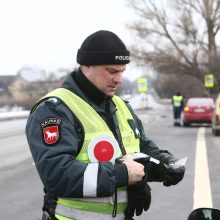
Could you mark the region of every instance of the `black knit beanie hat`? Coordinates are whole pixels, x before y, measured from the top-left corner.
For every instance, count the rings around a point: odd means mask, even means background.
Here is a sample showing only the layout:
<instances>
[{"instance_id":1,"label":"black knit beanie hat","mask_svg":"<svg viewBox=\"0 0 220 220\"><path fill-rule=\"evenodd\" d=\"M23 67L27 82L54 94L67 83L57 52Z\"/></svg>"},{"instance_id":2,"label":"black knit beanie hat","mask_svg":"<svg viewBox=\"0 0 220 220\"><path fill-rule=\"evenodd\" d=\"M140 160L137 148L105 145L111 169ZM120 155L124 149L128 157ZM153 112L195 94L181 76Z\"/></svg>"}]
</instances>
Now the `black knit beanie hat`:
<instances>
[{"instance_id":1,"label":"black knit beanie hat","mask_svg":"<svg viewBox=\"0 0 220 220\"><path fill-rule=\"evenodd\" d=\"M81 64L82 65L93 65L114 64L126 64L130 62L130 53L122 41L117 35L112 32L104 30L100 30L88 36L83 42L77 54L77 63Z\"/></svg>"}]
</instances>

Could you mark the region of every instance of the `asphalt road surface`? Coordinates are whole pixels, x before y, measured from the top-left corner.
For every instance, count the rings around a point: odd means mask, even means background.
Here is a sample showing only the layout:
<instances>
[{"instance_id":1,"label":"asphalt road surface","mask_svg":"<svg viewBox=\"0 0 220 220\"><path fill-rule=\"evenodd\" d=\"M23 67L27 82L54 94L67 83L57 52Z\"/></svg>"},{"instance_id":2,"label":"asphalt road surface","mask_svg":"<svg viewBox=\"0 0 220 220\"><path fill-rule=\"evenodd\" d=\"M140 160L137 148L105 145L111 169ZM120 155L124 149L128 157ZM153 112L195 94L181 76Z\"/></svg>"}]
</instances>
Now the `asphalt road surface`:
<instances>
[{"instance_id":1,"label":"asphalt road surface","mask_svg":"<svg viewBox=\"0 0 220 220\"><path fill-rule=\"evenodd\" d=\"M152 202L149 211L135 219L144 220L186 220L189 213L196 207L203 204L196 203L195 192L199 187L203 185L204 179L199 179L195 185L196 152L196 148L200 148L201 143L198 139L199 131L204 137L204 141L202 142L205 146L208 165L208 180L210 180L210 187L202 188L199 196L205 195L205 199L201 197L198 200L209 206L220 208L220 190L219 186L220 178L220 168L219 164L220 146L220 137L214 137L211 132L211 127L203 125L202 127L196 125L190 128L178 127L173 127L172 112L170 105L162 105L156 108L136 111L143 122L146 134L151 139L162 149L167 149L179 158L188 157L186 165L186 173L182 182L175 186L165 187L160 183L150 183L152 190ZM41 220L41 210L43 198L42 185L33 163L24 132L26 119L20 119L18 120L4 121L0 122L0 215L0 219L5 220L12 220L16 219L27 220ZM206 164L201 157L199 160L202 164ZM201 168L198 173L203 172L205 168Z\"/></svg>"}]
</instances>

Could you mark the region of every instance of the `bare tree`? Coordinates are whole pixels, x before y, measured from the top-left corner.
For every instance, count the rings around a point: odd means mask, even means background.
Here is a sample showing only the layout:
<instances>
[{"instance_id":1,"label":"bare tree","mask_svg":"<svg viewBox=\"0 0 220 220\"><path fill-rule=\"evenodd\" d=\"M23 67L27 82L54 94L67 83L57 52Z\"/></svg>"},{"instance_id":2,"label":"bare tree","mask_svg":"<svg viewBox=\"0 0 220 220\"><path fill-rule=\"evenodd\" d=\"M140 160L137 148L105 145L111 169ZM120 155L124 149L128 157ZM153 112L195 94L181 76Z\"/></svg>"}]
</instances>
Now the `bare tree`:
<instances>
[{"instance_id":1,"label":"bare tree","mask_svg":"<svg viewBox=\"0 0 220 220\"><path fill-rule=\"evenodd\" d=\"M215 88L219 90L220 80L220 58L218 54L218 48L216 39L220 26L220 0L167 0L126 0L127 4L138 16L138 20L128 26L136 35L141 43L136 44L132 48L132 55L138 63L138 65L149 64L159 72L162 73L166 73L186 75L199 79L203 84L204 80L204 75L211 73L215 75L217 84Z\"/></svg>"}]
</instances>

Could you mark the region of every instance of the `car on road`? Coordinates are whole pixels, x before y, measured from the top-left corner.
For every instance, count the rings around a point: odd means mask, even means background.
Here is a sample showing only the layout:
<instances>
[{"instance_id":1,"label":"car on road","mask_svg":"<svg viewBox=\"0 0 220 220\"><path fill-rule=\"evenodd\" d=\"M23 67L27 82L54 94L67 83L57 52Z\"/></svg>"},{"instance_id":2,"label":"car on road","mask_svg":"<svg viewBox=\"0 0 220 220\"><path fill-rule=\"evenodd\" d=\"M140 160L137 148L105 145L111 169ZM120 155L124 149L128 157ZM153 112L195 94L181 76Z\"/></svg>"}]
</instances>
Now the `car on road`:
<instances>
[{"instance_id":1,"label":"car on road","mask_svg":"<svg viewBox=\"0 0 220 220\"><path fill-rule=\"evenodd\" d=\"M215 101L215 106L212 117L212 131L215 136L216 136L220 135L220 93Z\"/></svg>"},{"instance_id":2,"label":"car on road","mask_svg":"<svg viewBox=\"0 0 220 220\"><path fill-rule=\"evenodd\" d=\"M188 99L184 108L183 115L183 126L188 127L186 126L190 126L193 123L207 123L211 125L212 120L212 116L214 108L214 100L213 98L199 97L193 97Z\"/></svg>"}]
</instances>

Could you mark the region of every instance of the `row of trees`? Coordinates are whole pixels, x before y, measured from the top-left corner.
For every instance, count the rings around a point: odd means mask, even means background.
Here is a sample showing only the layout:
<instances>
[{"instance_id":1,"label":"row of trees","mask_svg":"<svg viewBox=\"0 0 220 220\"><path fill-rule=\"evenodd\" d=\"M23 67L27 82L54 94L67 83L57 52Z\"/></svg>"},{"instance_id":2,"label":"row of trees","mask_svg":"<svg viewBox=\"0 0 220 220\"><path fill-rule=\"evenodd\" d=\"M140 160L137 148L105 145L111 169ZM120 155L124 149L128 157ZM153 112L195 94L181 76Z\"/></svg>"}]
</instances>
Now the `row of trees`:
<instances>
[{"instance_id":1,"label":"row of trees","mask_svg":"<svg viewBox=\"0 0 220 220\"><path fill-rule=\"evenodd\" d=\"M62 83L62 80L47 80L33 81L35 82L27 81L18 75L16 76L15 76L13 81L7 85L7 88L0 92L0 105L1 107L6 106L10 107L17 106L23 107L25 109L30 110L34 103L47 93L58 87L60 87ZM2 82L1 85L5 85Z\"/></svg>"},{"instance_id":2,"label":"row of trees","mask_svg":"<svg viewBox=\"0 0 220 220\"><path fill-rule=\"evenodd\" d=\"M21 74L17 74L19 75L9 77L5 77L1 80L0 76L0 88L3 88L0 91L0 107L7 106L10 108L16 106L20 106L27 110L30 110L34 103L35 103L42 97L49 92L59 87L61 87L65 77L65 74L63 77L54 79L55 78L47 79L43 79L32 81L27 80L23 78ZM123 84L118 88L117 93L119 95L130 94L137 93L137 82L133 80L133 82L126 78L125 77Z\"/></svg>"},{"instance_id":3,"label":"row of trees","mask_svg":"<svg viewBox=\"0 0 220 220\"><path fill-rule=\"evenodd\" d=\"M179 85L175 87L185 90L180 92L201 93L201 96L205 91L204 86L204 75L212 73L215 77L215 87L210 92L215 94L219 92L220 84L220 57L218 41L218 35L220 27L220 0L175 0L171 1L139 0L126 0L127 6L135 12L137 16L137 20L127 26L135 34L137 42L131 47L132 55L138 65L144 66L149 65L166 81L168 81L166 76L170 74L169 78ZM188 80L184 87L182 79ZM171 80L168 84L172 85Z\"/></svg>"}]
</instances>

